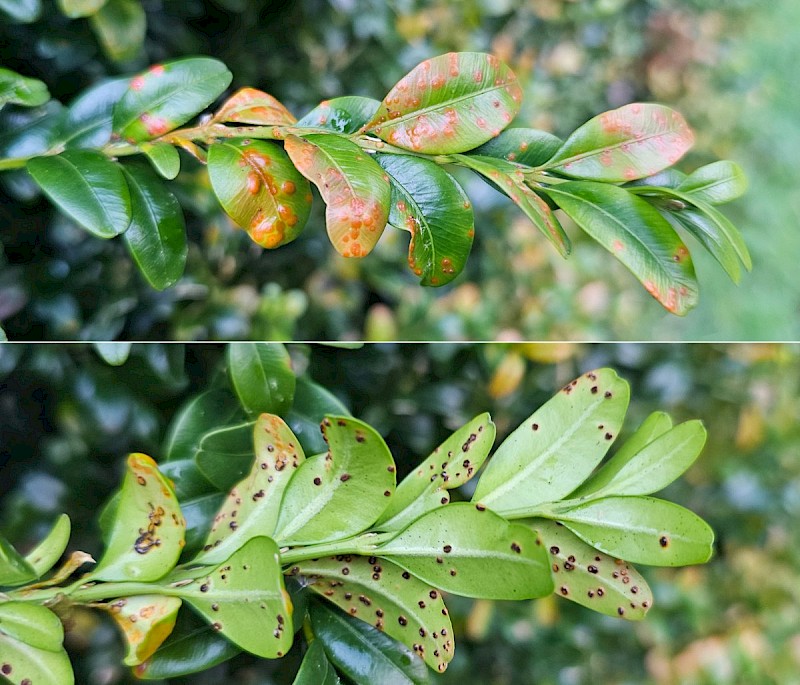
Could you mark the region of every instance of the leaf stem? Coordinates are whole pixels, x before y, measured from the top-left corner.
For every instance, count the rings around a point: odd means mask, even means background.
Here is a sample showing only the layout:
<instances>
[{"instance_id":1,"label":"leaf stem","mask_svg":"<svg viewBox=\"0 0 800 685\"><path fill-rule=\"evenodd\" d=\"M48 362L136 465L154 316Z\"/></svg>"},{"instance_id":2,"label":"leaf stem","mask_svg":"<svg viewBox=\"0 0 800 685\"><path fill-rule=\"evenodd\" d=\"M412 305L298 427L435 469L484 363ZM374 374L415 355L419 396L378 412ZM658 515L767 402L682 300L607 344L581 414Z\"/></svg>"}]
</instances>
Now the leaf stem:
<instances>
[{"instance_id":1,"label":"leaf stem","mask_svg":"<svg viewBox=\"0 0 800 685\"><path fill-rule=\"evenodd\" d=\"M358 536L332 542L293 548L281 552L281 564L285 566L310 559L314 559L326 556L333 556L347 554L369 555L375 552L379 546L395 536L395 532L388 533L366 533Z\"/></svg>"}]
</instances>

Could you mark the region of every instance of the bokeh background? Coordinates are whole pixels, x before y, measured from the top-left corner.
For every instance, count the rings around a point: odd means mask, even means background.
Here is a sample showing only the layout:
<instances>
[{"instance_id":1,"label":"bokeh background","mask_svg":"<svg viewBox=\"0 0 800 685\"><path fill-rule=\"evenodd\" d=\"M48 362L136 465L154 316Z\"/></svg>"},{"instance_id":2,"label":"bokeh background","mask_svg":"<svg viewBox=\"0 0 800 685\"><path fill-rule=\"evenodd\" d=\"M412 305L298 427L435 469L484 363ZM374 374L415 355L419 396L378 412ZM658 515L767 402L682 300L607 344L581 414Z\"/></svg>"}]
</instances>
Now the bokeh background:
<instances>
[{"instance_id":1,"label":"bokeh background","mask_svg":"<svg viewBox=\"0 0 800 685\"><path fill-rule=\"evenodd\" d=\"M443 677L432 676L432 683L504 685L587 685L597 683L639 683L696 685L793 684L800 679L800 345L524 344L370 345L357 349L289 344L296 373L307 372L385 436L403 475L448 434L478 413L489 410L498 426L498 442L576 374L609 364L631 383L631 404L621 441L652 411L665 409L676 421L703 419L710 435L700 460L663 495L698 512L717 532L717 551L708 565L679 569L641 568L654 590L656 603L644 622L632 623L601 616L556 597L521 603L447 599L456 630L457 656ZM143 451L159 458L167 426L178 407L224 372L223 345L135 345L123 366L109 367L91 345L3 345L0 355L0 530L22 549L38 540L58 513L67 512L73 519L72 549L100 552L96 513L118 485L126 452ZM67 641L81 684L103 685L135 682L121 666L122 646L114 628L94 614L80 614ZM172 683L266 685L292 683L297 657L292 651L286 659L272 662L240 657L209 672Z\"/></svg>"},{"instance_id":2,"label":"bokeh background","mask_svg":"<svg viewBox=\"0 0 800 685\"><path fill-rule=\"evenodd\" d=\"M362 261L341 259L326 240L320 200L305 233L292 245L268 253L231 226L212 197L204 170L187 162L176 186L185 207L192 246L185 279L163 293L151 290L137 273L120 240L102 242L77 229L38 197L24 172L0 176L0 324L11 339L314 339L793 340L800 338L800 279L796 278L800 248L800 199L795 162L800 156L800 91L794 86L800 55L800 5L794 0L460 0L307 0L299 3L262 0L141 0L147 30L142 48L134 58L115 62L108 55L136 33L132 27L104 46L85 19L66 20L52 0L0 1L0 61L7 67L44 80L56 98L66 102L101 77L136 71L156 61L194 54L213 55L225 61L234 73L233 87L254 86L275 94L300 116L322 99L351 93L381 98L400 77L424 58L452 50L494 51L514 68L525 88L524 109L515 123L565 135L597 113L636 100L656 100L681 110L697 132L697 147L680 165L688 169L719 158L732 158L744 167L752 183L749 193L726 210L742 230L754 257L755 270L736 288L711 258L693 244L701 286L701 305L683 320L663 312L622 266L573 227L568 228L576 243L573 257L564 262L510 203L477 180L467 180L477 215L477 239L466 272L452 284L438 290L421 288L406 266L407 236L389 230L373 254ZM11 20L8 9L41 5L40 15L28 24ZM0 120L0 151L7 144ZM128 7L140 0L113 0Z\"/></svg>"}]
</instances>

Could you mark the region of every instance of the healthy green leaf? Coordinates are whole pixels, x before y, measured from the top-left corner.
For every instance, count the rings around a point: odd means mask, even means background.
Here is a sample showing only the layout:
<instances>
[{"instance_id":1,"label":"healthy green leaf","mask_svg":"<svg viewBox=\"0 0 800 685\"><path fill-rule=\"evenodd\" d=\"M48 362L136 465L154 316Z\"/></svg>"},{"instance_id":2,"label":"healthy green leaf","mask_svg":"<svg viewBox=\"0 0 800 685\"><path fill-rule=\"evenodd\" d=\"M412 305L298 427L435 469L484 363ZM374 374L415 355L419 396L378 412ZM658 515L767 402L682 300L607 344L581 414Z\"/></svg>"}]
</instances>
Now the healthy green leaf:
<instances>
[{"instance_id":1,"label":"healthy green leaf","mask_svg":"<svg viewBox=\"0 0 800 685\"><path fill-rule=\"evenodd\" d=\"M689 175L678 185L676 189L689 195L693 198L713 205L726 203L735 200L744 194L747 188L747 180L743 170L739 165L732 161L722 160L699 168Z\"/></svg>"},{"instance_id":2,"label":"healthy green leaf","mask_svg":"<svg viewBox=\"0 0 800 685\"><path fill-rule=\"evenodd\" d=\"M372 119L380 106L380 102L371 98L356 96L344 96L322 102L297 122L297 127L315 127L328 129L345 134L353 134L360 130L366 123Z\"/></svg>"},{"instance_id":3,"label":"healthy green leaf","mask_svg":"<svg viewBox=\"0 0 800 685\"><path fill-rule=\"evenodd\" d=\"M299 670L293 682L293 685L339 685L340 681L333 666L328 660L320 640L313 640L310 644L304 656Z\"/></svg>"},{"instance_id":4,"label":"healthy green leaf","mask_svg":"<svg viewBox=\"0 0 800 685\"><path fill-rule=\"evenodd\" d=\"M374 554L384 556L422 580L445 591L466 596L493 599L528 599L548 595L553 588L546 551L533 531L519 524L510 523L480 504L474 505L465 502L450 504L427 513L386 543L379 545Z\"/></svg>"},{"instance_id":5,"label":"healthy green leaf","mask_svg":"<svg viewBox=\"0 0 800 685\"><path fill-rule=\"evenodd\" d=\"M525 183L525 178L520 167L512 163L486 156L468 155L454 155L457 160L490 181L492 185L505 194L520 208L536 227L556 248L562 256L567 256L571 250L571 243L559 222L546 202Z\"/></svg>"},{"instance_id":6,"label":"healthy green leaf","mask_svg":"<svg viewBox=\"0 0 800 685\"><path fill-rule=\"evenodd\" d=\"M89 22L105 53L111 60L119 62L135 59L142 49L146 32L146 15L139 0L106 0L102 7L89 17Z\"/></svg>"},{"instance_id":7,"label":"healthy green leaf","mask_svg":"<svg viewBox=\"0 0 800 685\"><path fill-rule=\"evenodd\" d=\"M56 206L82 226L98 237L109 238L124 232L131 222L131 201L128 187L120 166L97 151L72 149L55 156L36 157L28 161L27 169L37 183Z\"/></svg>"},{"instance_id":8,"label":"healthy green leaf","mask_svg":"<svg viewBox=\"0 0 800 685\"><path fill-rule=\"evenodd\" d=\"M93 345L94 350L105 363L111 366L121 366L128 360L131 349L131 342L95 342Z\"/></svg>"},{"instance_id":9,"label":"healthy green leaf","mask_svg":"<svg viewBox=\"0 0 800 685\"><path fill-rule=\"evenodd\" d=\"M98 11L108 0L58 0L58 5L63 14L71 19L82 17L86 17L91 15Z\"/></svg>"},{"instance_id":10,"label":"healthy green leaf","mask_svg":"<svg viewBox=\"0 0 800 685\"><path fill-rule=\"evenodd\" d=\"M472 246L474 234L474 219L470 201L457 181L434 162L422 158L400 155L381 154L376 156L377 161L390 177L391 191L391 204L388 223L411 234L408 256L409 266L420 279L423 285L443 285L453 280L463 269Z\"/></svg>"},{"instance_id":11,"label":"healthy green leaf","mask_svg":"<svg viewBox=\"0 0 800 685\"><path fill-rule=\"evenodd\" d=\"M489 462L476 487L473 500L504 516L522 517L529 516L539 503L557 501L567 495L586 479L605 454L620 430L629 403L629 386L611 369L605 368L589 372L574 380L535 412L505 439Z\"/></svg>"},{"instance_id":12,"label":"healthy green leaf","mask_svg":"<svg viewBox=\"0 0 800 685\"><path fill-rule=\"evenodd\" d=\"M545 164L553 156L563 143L561 139L547 132L528 128L512 128L502 131L499 136L488 141L471 152L471 154L497 158L518 164L535 167Z\"/></svg>"},{"instance_id":13,"label":"healthy green leaf","mask_svg":"<svg viewBox=\"0 0 800 685\"><path fill-rule=\"evenodd\" d=\"M227 358L229 374L234 388L242 406L250 415L265 413L281 414L291 407L296 383L296 379L291 367L291 358L283 345L279 343L236 343L228 346Z\"/></svg>"},{"instance_id":14,"label":"healthy green leaf","mask_svg":"<svg viewBox=\"0 0 800 685\"><path fill-rule=\"evenodd\" d=\"M0 67L0 109L8 103L29 107L41 106L51 98L46 84L39 80L25 77L13 71Z\"/></svg>"},{"instance_id":15,"label":"healthy green leaf","mask_svg":"<svg viewBox=\"0 0 800 685\"><path fill-rule=\"evenodd\" d=\"M178 502L171 486L159 471L154 461L146 455L136 453L129 455L126 474L107 539L105 553L91 576L93 580L118 581L133 580L143 582L159 580L174 567L183 546L185 525Z\"/></svg>"},{"instance_id":16,"label":"healthy green leaf","mask_svg":"<svg viewBox=\"0 0 800 685\"><path fill-rule=\"evenodd\" d=\"M642 620L653 603L652 592L646 581L637 570L624 562L598 551L584 542L562 525L543 519L537 519L530 524L538 531L549 553L555 588L555 594L604 614L631 620Z\"/></svg>"},{"instance_id":17,"label":"healthy green leaf","mask_svg":"<svg viewBox=\"0 0 800 685\"><path fill-rule=\"evenodd\" d=\"M41 12L41 0L0 0L0 11L6 14L12 21L20 23L31 23L37 20Z\"/></svg>"},{"instance_id":18,"label":"healthy green leaf","mask_svg":"<svg viewBox=\"0 0 800 685\"><path fill-rule=\"evenodd\" d=\"M161 291L174 284L183 274L188 251L183 213L180 205L175 197L145 166L131 165L124 168L131 201L131 223L124 235L125 243L140 270L152 287Z\"/></svg>"},{"instance_id":19,"label":"healthy green leaf","mask_svg":"<svg viewBox=\"0 0 800 685\"><path fill-rule=\"evenodd\" d=\"M254 88L242 88L232 95L222 106L214 116L212 122L217 123L243 123L257 125L292 125L295 121L295 117L276 99L270 95Z\"/></svg>"},{"instance_id":20,"label":"healthy green leaf","mask_svg":"<svg viewBox=\"0 0 800 685\"><path fill-rule=\"evenodd\" d=\"M359 420L348 417L326 417L321 427L329 445L329 452L311 457L301 464L286 487L274 536L282 545L312 544L345 538L364 531L377 520L386 508L395 489L395 468L391 453L380 435L372 428Z\"/></svg>"},{"instance_id":21,"label":"healthy green leaf","mask_svg":"<svg viewBox=\"0 0 800 685\"><path fill-rule=\"evenodd\" d=\"M358 685L425 685L429 682L428 671L424 663L413 651L367 623L350 617L337 610L318 602L312 602L309 612L313 633L322 644L329 659L348 680Z\"/></svg>"},{"instance_id":22,"label":"healthy green leaf","mask_svg":"<svg viewBox=\"0 0 800 685\"><path fill-rule=\"evenodd\" d=\"M174 488L179 501L183 503L194 497L219 491L216 487L205 478L193 459L179 459L158 464L164 476L174 483Z\"/></svg>"},{"instance_id":23,"label":"healthy green leaf","mask_svg":"<svg viewBox=\"0 0 800 685\"><path fill-rule=\"evenodd\" d=\"M304 176L316 185L326 204L326 223L328 235L335 249L344 257L364 257L372 250L380 237L387 223L391 196L389 178L377 163L354 143L338 135L324 134L310 134L301 138L289 135L285 141L285 149L293 163Z\"/></svg>"},{"instance_id":24,"label":"healthy green leaf","mask_svg":"<svg viewBox=\"0 0 800 685\"><path fill-rule=\"evenodd\" d=\"M43 606L26 602L9 601L0 604L0 633L14 639L25 643L35 649L51 652L61 651L64 637L64 632L62 624L58 617L50 610ZM8 675L4 671L0 671L4 675Z\"/></svg>"},{"instance_id":25,"label":"healthy green leaf","mask_svg":"<svg viewBox=\"0 0 800 685\"><path fill-rule=\"evenodd\" d=\"M612 182L622 182L650 176L676 163L693 146L694 136L681 114L662 105L635 103L596 116L571 134L555 155L546 163L545 168L575 178Z\"/></svg>"},{"instance_id":26,"label":"healthy green leaf","mask_svg":"<svg viewBox=\"0 0 800 685\"><path fill-rule=\"evenodd\" d=\"M110 601L102 607L108 611L121 630L125 639L127 652L124 663L129 666L135 666L150 658L170 634L174 628L178 611L182 603L179 598L156 595L139 595Z\"/></svg>"},{"instance_id":27,"label":"healthy green leaf","mask_svg":"<svg viewBox=\"0 0 800 685\"><path fill-rule=\"evenodd\" d=\"M546 516L563 523L587 543L608 554L636 563L658 566L679 566L705 563L710 558L713 549L714 533L705 521L692 512L674 503L650 497L611 496L585 502L566 502L557 506L558 512Z\"/></svg>"},{"instance_id":28,"label":"healthy green leaf","mask_svg":"<svg viewBox=\"0 0 800 685\"><path fill-rule=\"evenodd\" d=\"M189 499L181 499L181 508L186 522L185 545L182 554L182 559L191 559L200 552L209 533L214 518L224 501L225 495L222 491L193 496ZM175 464L180 462L169 462Z\"/></svg>"},{"instance_id":29,"label":"healthy green leaf","mask_svg":"<svg viewBox=\"0 0 800 685\"><path fill-rule=\"evenodd\" d=\"M581 228L625 265L644 286L646 290L673 314L684 315L697 304L698 288L693 265L688 249L673 228L650 204L623 188L591 182L568 182L549 187L545 190L552 198Z\"/></svg>"},{"instance_id":30,"label":"healthy green leaf","mask_svg":"<svg viewBox=\"0 0 800 685\"><path fill-rule=\"evenodd\" d=\"M198 445L194 460L201 474L218 489L226 492L249 472L253 462L253 446L252 437L256 419L247 419L237 423L212 429L202 436Z\"/></svg>"},{"instance_id":31,"label":"healthy green leaf","mask_svg":"<svg viewBox=\"0 0 800 685\"><path fill-rule=\"evenodd\" d=\"M667 168L653 175L627 183L624 187L649 186L661 186L671 188L677 188L688 175L674 168Z\"/></svg>"},{"instance_id":32,"label":"healthy green leaf","mask_svg":"<svg viewBox=\"0 0 800 685\"><path fill-rule=\"evenodd\" d=\"M400 530L428 511L449 502L448 491L464 484L479 470L492 448L495 437L495 426L487 412L476 417L453 433L423 462L400 483L387 508L376 524L380 530Z\"/></svg>"},{"instance_id":33,"label":"healthy green leaf","mask_svg":"<svg viewBox=\"0 0 800 685\"><path fill-rule=\"evenodd\" d=\"M113 108L128 88L130 82L130 78L119 78L101 82L91 87L72 101L66 111L66 115L61 128L61 139L67 148L96 148L108 143L111 137Z\"/></svg>"},{"instance_id":34,"label":"healthy green leaf","mask_svg":"<svg viewBox=\"0 0 800 685\"><path fill-rule=\"evenodd\" d=\"M433 669L443 672L453 656L453 630L443 599L438 591L387 560L370 557L346 555L302 562L291 569L291 573L303 576L309 584L310 589L339 607L346 613L367 622L409 647Z\"/></svg>"},{"instance_id":35,"label":"healthy green leaf","mask_svg":"<svg viewBox=\"0 0 800 685\"><path fill-rule=\"evenodd\" d=\"M177 60L152 67L147 71L132 79L128 90L114 108L113 129L120 137L134 143L163 135L186 122L201 111L218 97L230 83L232 75L224 64L214 59L198 57Z\"/></svg>"},{"instance_id":36,"label":"healthy green leaf","mask_svg":"<svg viewBox=\"0 0 800 685\"><path fill-rule=\"evenodd\" d=\"M62 514L58 518L49 532L45 537L30 553L26 555L25 560L35 572L38 577L44 576L59 560L66 550L69 540L71 528L69 516Z\"/></svg>"},{"instance_id":37,"label":"healthy green leaf","mask_svg":"<svg viewBox=\"0 0 800 685\"><path fill-rule=\"evenodd\" d=\"M307 454L316 454L326 451L327 447L320 429L320 425L325 415L350 416L350 412L338 398L323 387L315 383L306 376L301 376L297 379L293 406L286 416L286 421Z\"/></svg>"},{"instance_id":38,"label":"healthy green leaf","mask_svg":"<svg viewBox=\"0 0 800 685\"><path fill-rule=\"evenodd\" d=\"M374 117L363 129L391 144L411 151L431 154L445 154L465 152L499 135L518 113L522 97L522 91L513 72L495 56L482 53L462 52L443 55L422 62L394 86L384 99Z\"/></svg>"},{"instance_id":39,"label":"healthy green leaf","mask_svg":"<svg viewBox=\"0 0 800 685\"><path fill-rule=\"evenodd\" d=\"M174 179L178 174L180 170L180 157L177 149L170 144L164 143L149 144L145 143L140 146L141 151L148 159L158 174L162 177L168 180Z\"/></svg>"},{"instance_id":40,"label":"healthy green leaf","mask_svg":"<svg viewBox=\"0 0 800 685\"><path fill-rule=\"evenodd\" d=\"M37 572L25 558L21 555L15 549L4 537L0 536L0 586L15 586L22 585L36 579L38 576Z\"/></svg>"},{"instance_id":41,"label":"healthy green leaf","mask_svg":"<svg viewBox=\"0 0 800 685\"><path fill-rule=\"evenodd\" d=\"M308 220L311 207L310 184L295 168L282 148L273 143L247 139L231 139L209 147L208 170L213 190L226 212L240 227L244 228L255 242L265 248L273 248L289 243L299 235Z\"/></svg>"},{"instance_id":42,"label":"healthy green leaf","mask_svg":"<svg viewBox=\"0 0 800 685\"><path fill-rule=\"evenodd\" d=\"M241 408L231 393L217 389L204 392L189 400L177 413L171 424L163 452L167 460L193 459L199 447L200 440L209 430L241 421L244 417Z\"/></svg>"},{"instance_id":43,"label":"healthy green leaf","mask_svg":"<svg viewBox=\"0 0 800 685\"><path fill-rule=\"evenodd\" d=\"M249 474L232 489L215 517L210 533L203 548L203 552L195 561L200 563L211 564L223 561L248 540L259 535L272 535L278 519L282 496L291 477L305 459L305 455L297 439L280 417L263 413L256 422L254 431L255 459Z\"/></svg>"}]
</instances>

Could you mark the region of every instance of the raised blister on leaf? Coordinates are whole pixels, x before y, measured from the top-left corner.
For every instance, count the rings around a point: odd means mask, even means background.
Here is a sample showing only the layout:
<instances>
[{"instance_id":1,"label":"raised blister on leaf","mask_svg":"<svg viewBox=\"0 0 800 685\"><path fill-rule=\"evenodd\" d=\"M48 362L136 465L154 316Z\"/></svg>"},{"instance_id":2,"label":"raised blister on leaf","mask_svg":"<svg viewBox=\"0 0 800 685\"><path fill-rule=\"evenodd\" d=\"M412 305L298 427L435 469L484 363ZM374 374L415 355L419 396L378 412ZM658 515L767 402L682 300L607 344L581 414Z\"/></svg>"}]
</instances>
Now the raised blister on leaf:
<instances>
[{"instance_id":1,"label":"raised blister on leaf","mask_svg":"<svg viewBox=\"0 0 800 685\"><path fill-rule=\"evenodd\" d=\"M681 114L663 105L635 103L596 116L574 132L552 158L545 165L547 169L575 178L612 182L630 181L652 175L676 163L691 147L694 141L694 135Z\"/></svg>"},{"instance_id":2,"label":"raised blister on leaf","mask_svg":"<svg viewBox=\"0 0 800 685\"><path fill-rule=\"evenodd\" d=\"M358 96L345 96L324 101L300 119L297 123L297 127L315 127L326 128L340 133L351 134L356 132L364 126L375 114L380 105L379 101L370 98Z\"/></svg>"},{"instance_id":3,"label":"raised blister on leaf","mask_svg":"<svg viewBox=\"0 0 800 685\"><path fill-rule=\"evenodd\" d=\"M326 224L329 237L336 250L344 257L364 257L372 250L380 237L387 223L391 196L391 191L388 177L374 160L354 143L338 135L310 134L302 138L290 135L285 142L285 148L296 168L318 188L326 204Z\"/></svg>"},{"instance_id":4,"label":"raised blister on leaf","mask_svg":"<svg viewBox=\"0 0 800 685\"><path fill-rule=\"evenodd\" d=\"M31 566L39 577L48 572L60 559L67 547L71 529L70 519L66 514L62 514L56 521L47 536L25 557L25 561Z\"/></svg>"},{"instance_id":5,"label":"raised blister on leaf","mask_svg":"<svg viewBox=\"0 0 800 685\"><path fill-rule=\"evenodd\" d=\"M509 162L534 167L542 165L552 158L564 142L551 133L535 129L525 128L510 128L505 130L497 137L490 140L471 152L474 154L503 159Z\"/></svg>"},{"instance_id":6,"label":"raised blister on leaf","mask_svg":"<svg viewBox=\"0 0 800 685\"><path fill-rule=\"evenodd\" d=\"M138 665L150 657L171 633L174 627L178 611L182 603L180 598L156 595L140 595L112 600L103 606L110 614L122 631L126 641L127 653L123 663L129 666Z\"/></svg>"},{"instance_id":7,"label":"raised blister on leaf","mask_svg":"<svg viewBox=\"0 0 800 685\"><path fill-rule=\"evenodd\" d=\"M464 52L445 54L422 62L394 86L384 99L375 116L364 128L392 145L416 152L431 154L447 154L468 151L498 135L513 120L520 108L522 91L513 72L495 56L483 53Z\"/></svg>"},{"instance_id":8,"label":"raised blister on leaf","mask_svg":"<svg viewBox=\"0 0 800 685\"><path fill-rule=\"evenodd\" d=\"M265 92L252 88L242 88L228 98L214 116L213 121L217 123L243 123L255 125L291 125L297 120L277 99Z\"/></svg>"}]
</instances>

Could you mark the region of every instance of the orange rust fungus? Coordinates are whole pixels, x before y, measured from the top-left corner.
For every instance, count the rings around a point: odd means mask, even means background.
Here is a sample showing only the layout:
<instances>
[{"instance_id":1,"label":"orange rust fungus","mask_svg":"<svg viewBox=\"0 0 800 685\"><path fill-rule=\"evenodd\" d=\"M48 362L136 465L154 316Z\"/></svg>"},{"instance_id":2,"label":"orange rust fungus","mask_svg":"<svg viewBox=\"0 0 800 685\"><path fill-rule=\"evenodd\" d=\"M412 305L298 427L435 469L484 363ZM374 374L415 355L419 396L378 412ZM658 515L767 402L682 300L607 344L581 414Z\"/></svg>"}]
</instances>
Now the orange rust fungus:
<instances>
[{"instance_id":1,"label":"orange rust fungus","mask_svg":"<svg viewBox=\"0 0 800 685\"><path fill-rule=\"evenodd\" d=\"M459 58L458 53L449 53L448 56L449 72L451 77L456 77L460 74L459 65Z\"/></svg>"},{"instance_id":2,"label":"orange rust fungus","mask_svg":"<svg viewBox=\"0 0 800 685\"><path fill-rule=\"evenodd\" d=\"M291 195L296 192L296 188L295 183L289 180L285 180L281 185L281 191L287 195Z\"/></svg>"},{"instance_id":3,"label":"orange rust fungus","mask_svg":"<svg viewBox=\"0 0 800 685\"><path fill-rule=\"evenodd\" d=\"M153 65L149 70L149 73L155 76L161 75L165 72L165 68L162 64Z\"/></svg>"},{"instance_id":4,"label":"orange rust fungus","mask_svg":"<svg viewBox=\"0 0 800 685\"><path fill-rule=\"evenodd\" d=\"M613 243L613 247L614 251L619 252L620 252L624 250L624 246L622 242L616 239Z\"/></svg>"},{"instance_id":5,"label":"orange rust fungus","mask_svg":"<svg viewBox=\"0 0 800 685\"><path fill-rule=\"evenodd\" d=\"M440 74L438 74L431 79L431 87L438 90L444 85L446 80L444 76Z\"/></svg>"},{"instance_id":6,"label":"orange rust fungus","mask_svg":"<svg viewBox=\"0 0 800 685\"><path fill-rule=\"evenodd\" d=\"M139 117L149 136L155 136L162 135L168 132L172 127L170 122L165 118L154 116L148 113L144 113Z\"/></svg>"},{"instance_id":7,"label":"orange rust fungus","mask_svg":"<svg viewBox=\"0 0 800 685\"><path fill-rule=\"evenodd\" d=\"M141 76L136 76L131 80L130 84L130 88L135 91L138 91L142 89L145 83L145 79Z\"/></svg>"},{"instance_id":8,"label":"orange rust fungus","mask_svg":"<svg viewBox=\"0 0 800 685\"><path fill-rule=\"evenodd\" d=\"M673 261L680 262L687 257L689 253L687 248L683 245L680 245L673 256Z\"/></svg>"},{"instance_id":9,"label":"orange rust fungus","mask_svg":"<svg viewBox=\"0 0 800 685\"><path fill-rule=\"evenodd\" d=\"M479 70L476 70L473 74L473 80L477 83L481 83L483 80L483 72Z\"/></svg>"},{"instance_id":10,"label":"orange rust fungus","mask_svg":"<svg viewBox=\"0 0 800 685\"><path fill-rule=\"evenodd\" d=\"M253 171L248 173L246 180L246 188L248 193L252 195L257 195L261 187L261 183L258 174Z\"/></svg>"}]
</instances>

